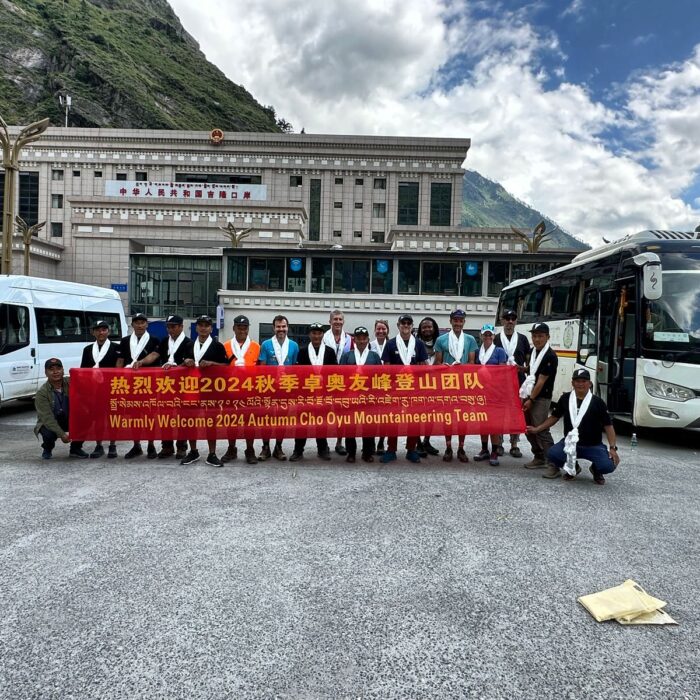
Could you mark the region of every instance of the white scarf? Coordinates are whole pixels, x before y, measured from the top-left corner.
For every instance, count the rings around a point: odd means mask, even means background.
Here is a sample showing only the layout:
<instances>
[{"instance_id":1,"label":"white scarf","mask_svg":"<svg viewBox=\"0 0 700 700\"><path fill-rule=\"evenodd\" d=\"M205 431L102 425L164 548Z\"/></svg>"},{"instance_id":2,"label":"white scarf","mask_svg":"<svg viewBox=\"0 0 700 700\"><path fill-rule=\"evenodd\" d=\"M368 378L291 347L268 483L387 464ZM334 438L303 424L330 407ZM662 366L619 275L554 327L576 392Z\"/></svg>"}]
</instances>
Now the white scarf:
<instances>
[{"instance_id":1,"label":"white scarf","mask_svg":"<svg viewBox=\"0 0 700 700\"><path fill-rule=\"evenodd\" d=\"M271 340L272 342L274 352L279 366L283 366L289 351L289 338L285 336L285 340L281 346L276 336L273 336Z\"/></svg>"},{"instance_id":2,"label":"white scarf","mask_svg":"<svg viewBox=\"0 0 700 700\"><path fill-rule=\"evenodd\" d=\"M150 337L149 333L146 330L139 340L134 332L132 333L129 340L130 348L130 353L133 361L125 367L129 368L132 367L134 362L136 362L149 341Z\"/></svg>"},{"instance_id":3,"label":"white scarf","mask_svg":"<svg viewBox=\"0 0 700 700\"><path fill-rule=\"evenodd\" d=\"M338 342L336 342L331 328L324 334L323 343L335 351L337 360L339 362L342 355L345 350L345 346L347 341L347 335L344 330L341 330L340 338Z\"/></svg>"},{"instance_id":4,"label":"white scarf","mask_svg":"<svg viewBox=\"0 0 700 700\"><path fill-rule=\"evenodd\" d=\"M315 349L311 343L309 343L308 348L308 352L310 361L312 366L319 366L323 365L324 358L326 345L322 343L319 347L318 352Z\"/></svg>"},{"instance_id":5,"label":"white scarf","mask_svg":"<svg viewBox=\"0 0 700 700\"><path fill-rule=\"evenodd\" d=\"M483 343L479 351L479 363L482 365L486 365L492 356L496 346L493 342L492 342L487 351L486 349L485 351Z\"/></svg>"},{"instance_id":6,"label":"white scarf","mask_svg":"<svg viewBox=\"0 0 700 700\"><path fill-rule=\"evenodd\" d=\"M399 354L404 365L410 365L415 352L415 346L416 344L415 337L411 334L407 346L403 339L400 335L396 337L396 343Z\"/></svg>"},{"instance_id":7,"label":"white scarf","mask_svg":"<svg viewBox=\"0 0 700 700\"><path fill-rule=\"evenodd\" d=\"M234 355L236 357L235 366L245 366L245 356L251 344L251 340L250 337L247 337L243 344L239 346L239 344L234 336L231 343L231 348Z\"/></svg>"},{"instance_id":8,"label":"white scarf","mask_svg":"<svg viewBox=\"0 0 700 700\"><path fill-rule=\"evenodd\" d=\"M464 332L461 332L458 337L452 329L448 335L448 346L449 354L453 357L454 361L453 363L461 364L465 345L465 341Z\"/></svg>"},{"instance_id":9,"label":"white scarf","mask_svg":"<svg viewBox=\"0 0 700 700\"><path fill-rule=\"evenodd\" d=\"M510 341L504 332L500 333L501 344L508 356L507 365L517 365L513 357L518 345L519 335L515 330L510 339Z\"/></svg>"},{"instance_id":10,"label":"white scarf","mask_svg":"<svg viewBox=\"0 0 700 700\"><path fill-rule=\"evenodd\" d=\"M175 354L184 340L186 336L184 330L183 330L177 339L173 340L169 335L168 340L168 364L175 365L176 363L174 357Z\"/></svg>"},{"instance_id":11,"label":"white scarf","mask_svg":"<svg viewBox=\"0 0 700 700\"><path fill-rule=\"evenodd\" d=\"M566 463L563 470L574 477L576 473L575 468L577 452L577 445L579 438L579 433L578 428L590 405L593 395L590 389L582 402L580 407L577 406L577 400L575 391L571 391L569 401L569 416L573 427L565 437L564 451L566 455Z\"/></svg>"},{"instance_id":12,"label":"white scarf","mask_svg":"<svg viewBox=\"0 0 700 700\"><path fill-rule=\"evenodd\" d=\"M194 356L195 366L199 366L201 360L211 345L213 340L211 334L203 344L198 338L196 342L195 340L193 351Z\"/></svg>"},{"instance_id":13,"label":"white scarf","mask_svg":"<svg viewBox=\"0 0 700 700\"><path fill-rule=\"evenodd\" d=\"M109 339L106 339L101 348L99 346L96 340L92 347L92 355L94 362L94 367L99 369L99 363L103 360L109 349L111 343Z\"/></svg>"},{"instance_id":14,"label":"white scarf","mask_svg":"<svg viewBox=\"0 0 700 700\"><path fill-rule=\"evenodd\" d=\"M369 352L369 344L360 354L358 351L358 349L355 345L354 352L356 365L364 365L367 360Z\"/></svg>"},{"instance_id":15,"label":"white scarf","mask_svg":"<svg viewBox=\"0 0 700 700\"><path fill-rule=\"evenodd\" d=\"M519 396L523 399L527 399L534 388L536 381L535 375L544 356L550 348L549 342L548 341L539 353L534 348L530 360L529 372L527 377L520 388Z\"/></svg>"},{"instance_id":16,"label":"white scarf","mask_svg":"<svg viewBox=\"0 0 700 700\"><path fill-rule=\"evenodd\" d=\"M375 350L381 359L383 355L384 348L386 344L387 340L385 339L383 343L380 345L378 340L376 339L370 343L371 349Z\"/></svg>"}]
</instances>

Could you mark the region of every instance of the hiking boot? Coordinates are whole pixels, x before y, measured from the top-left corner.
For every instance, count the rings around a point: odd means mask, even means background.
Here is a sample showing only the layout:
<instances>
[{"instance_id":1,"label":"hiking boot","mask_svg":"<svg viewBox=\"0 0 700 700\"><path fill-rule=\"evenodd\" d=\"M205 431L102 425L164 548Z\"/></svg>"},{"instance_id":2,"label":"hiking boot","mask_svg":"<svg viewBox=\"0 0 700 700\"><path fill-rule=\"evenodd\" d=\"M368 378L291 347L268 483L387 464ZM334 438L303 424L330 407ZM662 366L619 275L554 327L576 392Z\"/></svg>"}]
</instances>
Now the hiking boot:
<instances>
[{"instance_id":1,"label":"hiking boot","mask_svg":"<svg viewBox=\"0 0 700 700\"><path fill-rule=\"evenodd\" d=\"M429 439L426 439L423 443L423 447L427 454L431 456L437 456L440 454L438 449L437 449L431 444Z\"/></svg>"},{"instance_id":2,"label":"hiking boot","mask_svg":"<svg viewBox=\"0 0 700 700\"><path fill-rule=\"evenodd\" d=\"M510 456L514 457L515 458L522 458L522 455L523 456L521 451L517 445L512 445L509 451Z\"/></svg>"},{"instance_id":3,"label":"hiking boot","mask_svg":"<svg viewBox=\"0 0 700 700\"><path fill-rule=\"evenodd\" d=\"M535 457L529 462L523 465L527 469L538 469L547 466L546 462L543 458L539 458Z\"/></svg>"},{"instance_id":4,"label":"hiking boot","mask_svg":"<svg viewBox=\"0 0 700 700\"><path fill-rule=\"evenodd\" d=\"M380 458L380 463L386 463L397 460L397 456L395 451L386 450Z\"/></svg>"},{"instance_id":5,"label":"hiking boot","mask_svg":"<svg viewBox=\"0 0 700 700\"><path fill-rule=\"evenodd\" d=\"M89 458L90 455L84 450L81 448L71 448L69 451L69 457L74 458L81 458L79 459Z\"/></svg>"},{"instance_id":6,"label":"hiking boot","mask_svg":"<svg viewBox=\"0 0 700 700\"><path fill-rule=\"evenodd\" d=\"M327 450L322 450L318 451L318 457L323 460L327 461L331 460L331 457L330 450L326 449Z\"/></svg>"},{"instance_id":7,"label":"hiking boot","mask_svg":"<svg viewBox=\"0 0 700 700\"><path fill-rule=\"evenodd\" d=\"M497 454L498 457L504 456L504 454L505 454L503 445L498 445L495 450Z\"/></svg>"},{"instance_id":8,"label":"hiking boot","mask_svg":"<svg viewBox=\"0 0 700 700\"><path fill-rule=\"evenodd\" d=\"M426 458L428 455L427 451L424 447L423 442L419 441L416 446L416 450L415 450L419 455L422 458Z\"/></svg>"},{"instance_id":9,"label":"hiking boot","mask_svg":"<svg viewBox=\"0 0 700 700\"><path fill-rule=\"evenodd\" d=\"M561 476L561 472L559 468L549 463L545 472L542 476L543 478L552 479L557 478Z\"/></svg>"},{"instance_id":10,"label":"hiking boot","mask_svg":"<svg viewBox=\"0 0 700 700\"><path fill-rule=\"evenodd\" d=\"M595 470L593 466L589 466L589 470L593 477L594 482L598 485L604 485L606 481L604 475L599 473Z\"/></svg>"},{"instance_id":11,"label":"hiking boot","mask_svg":"<svg viewBox=\"0 0 700 700\"><path fill-rule=\"evenodd\" d=\"M177 460L181 460L185 458L187 454L188 454L186 450L176 450L175 455L175 459Z\"/></svg>"},{"instance_id":12,"label":"hiking boot","mask_svg":"<svg viewBox=\"0 0 700 700\"><path fill-rule=\"evenodd\" d=\"M170 447L163 447L157 455L157 459L164 459L169 458L174 456L175 452L174 448Z\"/></svg>"},{"instance_id":13,"label":"hiking boot","mask_svg":"<svg viewBox=\"0 0 700 700\"><path fill-rule=\"evenodd\" d=\"M180 462L181 465L188 465L192 464L196 462L200 459L200 453L196 450L190 450Z\"/></svg>"},{"instance_id":14,"label":"hiking boot","mask_svg":"<svg viewBox=\"0 0 700 700\"><path fill-rule=\"evenodd\" d=\"M97 445L94 449L92 453L89 454L90 458L100 458L104 456L105 455L105 451L103 446L101 445Z\"/></svg>"},{"instance_id":15,"label":"hiking boot","mask_svg":"<svg viewBox=\"0 0 700 700\"><path fill-rule=\"evenodd\" d=\"M498 452L497 448L491 452L489 459L489 464L492 466L498 466L500 465Z\"/></svg>"},{"instance_id":16,"label":"hiking boot","mask_svg":"<svg viewBox=\"0 0 700 700\"><path fill-rule=\"evenodd\" d=\"M256 457L254 449L246 449L244 453L247 464L258 464L258 458Z\"/></svg>"},{"instance_id":17,"label":"hiking boot","mask_svg":"<svg viewBox=\"0 0 700 700\"><path fill-rule=\"evenodd\" d=\"M118 456L117 451L116 445L112 444L111 443L108 447L108 451L107 456L109 458L115 458Z\"/></svg>"},{"instance_id":18,"label":"hiking boot","mask_svg":"<svg viewBox=\"0 0 700 700\"><path fill-rule=\"evenodd\" d=\"M258 461L262 462L267 460L271 458L272 455L270 450L269 445L263 445L259 456L258 457Z\"/></svg>"},{"instance_id":19,"label":"hiking boot","mask_svg":"<svg viewBox=\"0 0 700 700\"><path fill-rule=\"evenodd\" d=\"M210 466L219 467L224 467L223 462L219 459L215 453L209 453L206 459L205 463Z\"/></svg>"},{"instance_id":20,"label":"hiking boot","mask_svg":"<svg viewBox=\"0 0 700 700\"><path fill-rule=\"evenodd\" d=\"M158 456L157 449L156 451L155 445L149 444L147 448L147 458L150 459L156 459Z\"/></svg>"},{"instance_id":21,"label":"hiking boot","mask_svg":"<svg viewBox=\"0 0 700 700\"><path fill-rule=\"evenodd\" d=\"M289 461L291 462L295 462L299 461L303 459L303 452L295 451L293 451L290 457Z\"/></svg>"},{"instance_id":22,"label":"hiking boot","mask_svg":"<svg viewBox=\"0 0 700 700\"><path fill-rule=\"evenodd\" d=\"M132 459L139 456L143 455L143 451L140 445L134 445L124 456L125 459Z\"/></svg>"},{"instance_id":23,"label":"hiking boot","mask_svg":"<svg viewBox=\"0 0 700 700\"><path fill-rule=\"evenodd\" d=\"M237 457L237 448L233 447L228 449L222 457L220 462L224 463L235 460Z\"/></svg>"},{"instance_id":24,"label":"hiking boot","mask_svg":"<svg viewBox=\"0 0 700 700\"><path fill-rule=\"evenodd\" d=\"M52 451L47 449L43 449L42 454L42 459L47 460L53 459L52 458Z\"/></svg>"},{"instance_id":25,"label":"hiking boot","mask_svg":"<svg viewBox=\"0 0 700 700\"><path fill-rule=\"evenodd\" d=\"M447 447L445 451L442 458L444 462L451 462L453 458L453 452L451 447Z\"/></svg>"},{"instance_id":26,"label":"hiking boot","mask_svg":"<svg viewBox=\"0 0 700 700\"><path fill-rule=\"evenodd\" d=\"M406 452L406 457L410 462L414 463L418 463L422 460L419 454L416 450L410 450Z\"/></svg>"},{"instance_id":27,"label":"hiking boot","mask_svg":"<svg viewBox=\"0 0 700 700\"><path fill-rule=\"evenodd\" d=\"M280 461L286 461L287 458L283 451L281 446L280 445L276 445L272 453L272 456L276 459Z\"/></svg>"},{"instance_id":28,"label":"hiking boot","mask_svg":"<svg viewBox=\"0 0 700 700\"><path fill-rule=\"evenodd\" d=\"M457 456L458 460L462 463L466 463L470 461L464 449L463 448L459 448L457 452Z\"/></svg>"},{"instance_id":29,"label":"hiking boot","mask_svg":"<svg viewBox=\"0 0 700 700\"><path fill-rule=\"evenodd\" d=\"M344 456L347 455L347 450L342 443L336 444L335 451L338 455Z\"/></svg>"},{"instance_id":30,"label":"hiking boot","mask_svg":"<svg viewBox=\"0 0 700 700\"><path fill-rule=\"evenodd\" d=\"M490 459L490 454L488 450L489 449L483 449L476 455L472 458L476 461L485 461Z\"/></svg>"}]
</instances>

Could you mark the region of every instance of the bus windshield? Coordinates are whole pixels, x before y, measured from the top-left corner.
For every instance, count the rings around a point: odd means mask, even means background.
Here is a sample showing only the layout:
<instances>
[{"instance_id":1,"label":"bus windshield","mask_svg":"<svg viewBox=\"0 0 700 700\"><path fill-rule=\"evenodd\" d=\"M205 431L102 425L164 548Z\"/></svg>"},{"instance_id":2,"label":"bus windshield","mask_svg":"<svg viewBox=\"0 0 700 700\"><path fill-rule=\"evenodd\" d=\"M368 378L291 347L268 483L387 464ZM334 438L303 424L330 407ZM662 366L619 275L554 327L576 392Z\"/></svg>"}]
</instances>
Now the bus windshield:
<instances>
[{"instance_id":1,"label":"bus windshield","mask_svg":"<svg viewBox=\"0 0 700 700\"><path fill-rule=\"evenodd\" d=\"M663 295L659 300L646 302L645 312L642 318L642 336L644 349L651 351L650 356L683 353L683 361L700 362L700 252L690 253L671 253L662 255L663 283Z\"/></svg>"}]
</instances>

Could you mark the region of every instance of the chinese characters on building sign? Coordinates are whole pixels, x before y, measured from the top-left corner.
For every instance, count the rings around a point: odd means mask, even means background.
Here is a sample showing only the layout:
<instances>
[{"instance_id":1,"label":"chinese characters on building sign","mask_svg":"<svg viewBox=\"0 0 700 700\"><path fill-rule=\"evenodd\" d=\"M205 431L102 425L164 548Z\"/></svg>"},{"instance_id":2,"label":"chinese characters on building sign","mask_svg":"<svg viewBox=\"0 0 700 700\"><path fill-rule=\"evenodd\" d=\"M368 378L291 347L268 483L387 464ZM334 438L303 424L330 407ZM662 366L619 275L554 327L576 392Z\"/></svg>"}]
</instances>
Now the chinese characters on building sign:
<instances>
[{"instance_id":1,"label":"chinese characters on building sign","mask_svg":"<svg viewBox=\"0 0 700 700\"><path fill-rule=\"evenodd\" d=\"M242 200L263 201L267 199L267 185L238 184L153 182L141 181L110 180L105 182L105 196L123 198L143 198L159 200L168 200L175 199L186 200L233 201Z\"/></svg>"}]
</instances>

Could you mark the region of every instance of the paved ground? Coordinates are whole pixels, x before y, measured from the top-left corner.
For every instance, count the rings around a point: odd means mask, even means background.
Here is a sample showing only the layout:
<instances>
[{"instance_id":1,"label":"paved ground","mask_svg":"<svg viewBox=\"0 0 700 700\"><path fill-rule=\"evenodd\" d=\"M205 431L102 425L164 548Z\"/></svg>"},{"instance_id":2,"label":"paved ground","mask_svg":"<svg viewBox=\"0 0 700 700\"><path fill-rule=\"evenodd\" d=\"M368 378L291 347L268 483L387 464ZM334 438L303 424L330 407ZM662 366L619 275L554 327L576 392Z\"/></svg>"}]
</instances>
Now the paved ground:
<instances>
[{"instance_id":1,"label":"paved ground","mask_svg":"<svg viewBox=\"0 0 700 700\"><path fill-rule=\"evenodd\" d=\"M437 457L422 465L322 464L207 467L120 460L42 462L30 432L34 413L27 409L4 409L0 426L0 698L438 698L696 698L700 696L699 529L700 456L691 439L661 443L644 440L633 454L621 437L622 465L601 489L586 475L571 483L545 481L507 457L501 467L444 465ZM614 622L598 624L575 602L577 597L621 582L631 577L668 603L679 627L623 627ZM477 452L478 440L469 438L471 452Z\"/></svg>"}]
</instances>

